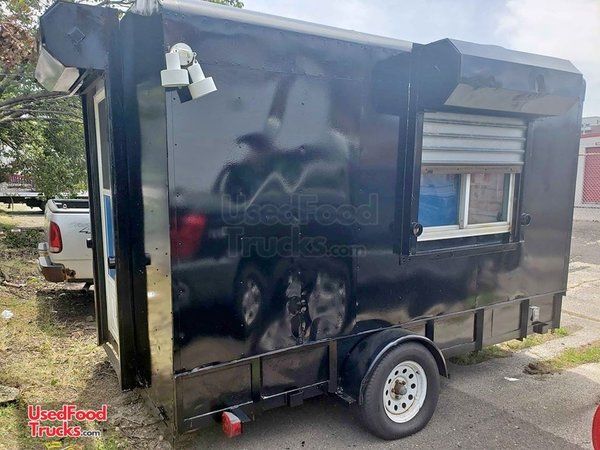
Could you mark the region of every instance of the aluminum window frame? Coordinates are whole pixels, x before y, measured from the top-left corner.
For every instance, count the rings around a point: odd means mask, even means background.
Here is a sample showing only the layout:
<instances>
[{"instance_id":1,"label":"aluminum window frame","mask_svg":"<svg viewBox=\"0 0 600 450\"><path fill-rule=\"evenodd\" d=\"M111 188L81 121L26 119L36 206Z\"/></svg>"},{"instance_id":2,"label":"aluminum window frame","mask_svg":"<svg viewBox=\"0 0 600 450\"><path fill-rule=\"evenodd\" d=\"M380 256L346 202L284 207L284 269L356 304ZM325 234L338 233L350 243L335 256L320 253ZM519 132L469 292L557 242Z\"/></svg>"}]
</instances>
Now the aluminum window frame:
<instances>
[{"instance_id":1,"label":"aluminum window frame","mask_svg":"<svg viewBox=\"0 0 600 450\"><path fill-rule=\"evenodd\" d=\"M423 233L417 238L417 242L421 242L459 238L488 235L511 233L513 230L513 213L515 201L515 185L516 175L514 171L501 172L505 175L509 175L509 180L507 206L507 220L498 222L490 222L478 224L469 224L468 220L470 197L471 174L485 172L484 168L474 167L469 170L457 174L460 176L459 211L458 224L454 225L435 226L423 228Z\"/></svg>"}]
</instances>

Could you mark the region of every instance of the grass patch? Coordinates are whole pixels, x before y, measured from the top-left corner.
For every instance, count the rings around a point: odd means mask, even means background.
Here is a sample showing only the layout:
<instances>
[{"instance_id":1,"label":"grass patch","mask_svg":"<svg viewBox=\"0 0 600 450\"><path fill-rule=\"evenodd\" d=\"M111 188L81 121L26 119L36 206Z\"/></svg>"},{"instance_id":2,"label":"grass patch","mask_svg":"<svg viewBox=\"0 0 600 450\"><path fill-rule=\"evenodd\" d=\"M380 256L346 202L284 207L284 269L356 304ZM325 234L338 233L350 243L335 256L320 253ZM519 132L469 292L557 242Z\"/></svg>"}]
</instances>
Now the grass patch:
<instances>
[{"instance_id":1,"label":"grass patch","mask_svg":"<svg viewBox=\"0 0 600 450\"><path fill-rule=\"evenodd\" d=\"M103 430L102 438L64 439L53 443L61 445L57 448L96 449L141 448L154 447L159 433L151 427L146 427L148 435L137 437L143 432L132 427L119 431L121 417L144 417L140 402L123 403L115 372L108 363L106 354L96 343L93 294L80 292L79 287L45 282L39 271L35 254L39 235L38 231L25 228L30 223L23 224L0 209L0 270L7 280L25 284L20 288L0 284L0 310L10 310L14 315L10 320L0 319L0 385L18 388L20 392L17 402L0 407L0 449L45 449L53 440L31 438L27 418L27 404L38 404L50 408L59 408L67 402L82 408L98 408L104 403L109 405L109 422L85 424L85 428ZM12 234L10 229L21 227L26 231ZM28 221L39 216L25 216Z\"/></svg>"},{"instance_id":2,"label":"grass patch","mask_svg":"<svg viewBox=\"0 0 600 450\"><path fill-rule=\"evenodd\" d=\"M9 216L4 210L0 210L0 231L5 231L10 229L14 227L16 223L14 219Z\"/></svg>"},{"instance_id":3,"label":"grass patch","mask_svg":"<svg viewBox=\"0 0 600 450\"><path fill-rule=\"evenodd\" d=\"M17 414L16 412L17 408L15 404L11 404L4 406L0 407L0 442L6 443L12 441L17 432L17 428L16 419Z\"/></svg>"},{"instance_id":4,"label":"grass patch","mask_svg":"<svg viewBox=\"0 0 600 450\"><path fill-rule=\"evenodd\" d=\"M503 358L512 356L513 352L502 348L494 344L493 346L485 347L481 350L468 353L450 358L450 362L458 365L465 366L477 364L481 363L485 361L497 358Z\"/></svg>"},{"instance_id":5,"label":"grass patch","mask_svg":"<svg viewBox=\"0 0 600 450\"><path fill-rule=\"evenodd\" d=\"M600 363L600 340L580 347L567 349L560 354L552 358L530 363L523 372L531 374L548 374L557 373L567 369L590 363Z\"/></svg>"},{"instance_id":6,"label":"grass patch","mask_svg":"<svg viewBox=\"0 0 600 450\"><path fill-rule=\"evenodd\" d=\"M43 234L39 231L34 229L16 229L14 230L8 230L4 232L3 240L7 248L12 249L30 249L34 251L37 250L37 246Z\"/></svg>"},{"instance_id":7,"label":"grass patch","mask_svg":"<svg viewBox=\"0 0 600 450\"><path fill-rule=\"evenodd\" d=\"M544 334L532 334L522 340L512 340L498 345L508 351L517 351L522 350L539 345L552 340L568 336L572 331L565 327L561 327Z\"/></svg>"},{"instance_id":8,"label":"grass patch","mask_svg":"<svg viewBox=\"0 0 600 450\"><path fill-rule=\"evenodd\" d=\"M536 346L555 339L567 336L571 333L566 327L562 327L543 334L533 334L522 340L513 340L483 348L481 351L476 351L450 358L450 362L454 364L465 366L477 364L496 358L503 358L512 356L514 352Z\"/></svg>"}]
</instances>

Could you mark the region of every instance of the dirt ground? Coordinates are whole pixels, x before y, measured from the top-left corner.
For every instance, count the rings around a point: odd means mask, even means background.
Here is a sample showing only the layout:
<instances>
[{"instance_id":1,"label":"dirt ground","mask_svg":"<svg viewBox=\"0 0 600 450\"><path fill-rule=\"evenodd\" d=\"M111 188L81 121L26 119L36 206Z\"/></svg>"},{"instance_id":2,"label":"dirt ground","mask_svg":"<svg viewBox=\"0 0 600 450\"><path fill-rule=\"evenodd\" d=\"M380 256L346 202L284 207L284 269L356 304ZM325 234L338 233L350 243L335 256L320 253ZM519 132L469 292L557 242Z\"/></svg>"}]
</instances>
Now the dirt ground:
<instances>
[{"instance_id":1,"label":"dirt ground","mask_svg":"<svg viewBox=\"0 0 600 450\"><path fill-rule=\"evenodd\" d=\"M0 318L0 385L15 387L20 391L18 402L0 406L0 448L12 449L55 448L97 448L102 449L125 448L165 448L158 423L136 392L122 393L118 387L116 374L110 366L104 351L97 345L93 293L82 291L80 284L72 286L46 282L37 269L37 256L35 250L42 233L34 231L28 236L29 245L10 248L6 242L11 229L21 228L20 236L27 229L40 229L43 225L43 214L38 210L18 206L12 211L0 206L0 267L4 278L17 287L0 285L0 311L12 311L13 317L8 320ZM108 404L108 423L86 425L87 429L102 430L102 438L55 441L51 439L46 441L31 438L27 424L27 404L39 404L49 407L59 407L66 403L72 403L81 408L98 408L103 404Z\"/></svg>"},{"instance_id":2,"label":"dirt ground","mask_svg":"<svg viewBox=\"0 0 600 450\"><path fill-rule=\"evenodd\" d=\"M38 208L30 208L24 205L17 204L12 207L10 207L5 204L0 203L0 215L3 217L0 223L5 226L9 226L27 228L42 228L44 224L44 213Z\"/></svg>"},{"instance_id":3,"label":"dirt ground","mask_svg":"<svg viewBox=\"0 0 600 450\"><path fill-rule=\"evenodd\" d=\"M10 239L13 228L38 230L43 224L43 216L39 211L23 207L10 212L0 204L0 305L0 311L9 310L15 315L9 320L0 318L0 385L19 388L19 399L15 402L0 406L0 448L95 448L102 449L125 448L170 448L157 417L153 416L137 392L122 393L104 352L96 343L93 294L81 291L81 285L67 286L45 282L37 268L35 247L40 235L35 231L16 241ZM268 414L252 426L242 440L227 441L216 428L201 434L187 436L177 446L200 448L234 445L243 448L260 446L264 448L301 447L348 446L381 446L368 438L345 409L331 398L313 400L301 408ZM27 404L39 404L49 407L58 407L70 402L85 408L96 408L108 403L108 422L87 425L87 429L102 430L101 438L54 441L30 438L27 423ZM587 267L600 263L600 223L575 224L571 259L573 264ZM446 403L460 408L460 400L481 377L482 389L489 398L490 382L486 380L496 369L485 370L485 364L516 365L514 357L506 361L478 364L479 369L454 369L458 376L445 389ZM434 446L440 432L434 425L452 422L458 415L439 407L438 420L410 441L404 442L409 446ZM557 436L539 434L536 442L555 442L557 448L572 441L553 441ZM499 410L496 418L490 416L490 427L503 420L504 413ZM525 434L528 426L525 422L511 422ZM306 435L296 431L301 423L312 429ZM492 411L482 403L482 415ZM576 276L584 277L587 269L581 269ZM281 423L283 427L276 431L271 427ZM555 339L564 343L572 336ZM537 427L527 433L542 433ZM518 436L518 431L510 431L509 436ZM457 434L455 428L443 432ZM10 285L2 285L3 280L9 281ZM577 309L567 302L566 307Z\"/></svg>"}]
</instances>

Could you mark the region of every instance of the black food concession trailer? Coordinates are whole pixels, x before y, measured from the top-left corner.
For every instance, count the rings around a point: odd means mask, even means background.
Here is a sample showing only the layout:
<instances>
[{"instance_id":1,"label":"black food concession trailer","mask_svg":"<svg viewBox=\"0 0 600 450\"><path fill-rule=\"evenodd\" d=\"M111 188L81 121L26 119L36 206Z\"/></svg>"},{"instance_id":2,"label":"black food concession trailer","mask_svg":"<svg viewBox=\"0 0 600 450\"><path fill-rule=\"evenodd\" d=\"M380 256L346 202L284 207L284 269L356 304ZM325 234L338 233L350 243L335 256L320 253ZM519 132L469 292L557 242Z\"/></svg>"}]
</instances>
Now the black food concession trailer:
<instances>
[{"instance_id":1,"label":"black food concession trailer","mask_svg":"<svg viewBox=\"0 0 600 450\"><path fill-rule=\"evenodd\" d=\"M584 79L572 64L564 60L449 39L422 45L270 16L194 0L167 0L135 7L125 13L109 8L58 1L41 18L37 78L45 88L81 95L84 114L92 221L98 335L125 389L140 387L175 434L194 430L215 419L225 421L229 431L261 410L282 405L295 405L312 396L329 392L359 405L367 429L388 440L414 433L427 424L437 404L440 376L448 376L446 357L558 327L566 287Z\"/></svg>"}]
</instances>

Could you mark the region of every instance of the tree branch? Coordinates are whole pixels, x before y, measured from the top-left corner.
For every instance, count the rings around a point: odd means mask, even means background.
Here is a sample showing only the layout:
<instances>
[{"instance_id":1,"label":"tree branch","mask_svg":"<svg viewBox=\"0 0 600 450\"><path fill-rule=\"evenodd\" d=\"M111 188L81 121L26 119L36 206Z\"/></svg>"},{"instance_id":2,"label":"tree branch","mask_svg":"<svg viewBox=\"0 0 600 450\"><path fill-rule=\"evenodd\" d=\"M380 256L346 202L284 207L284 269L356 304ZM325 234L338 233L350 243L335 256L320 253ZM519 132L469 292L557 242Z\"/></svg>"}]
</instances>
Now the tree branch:
<instances>
[{"instance_id":1,"label":"tree branch","mask_svg":"<svg viewBox=\"0 0 600 450\"><path fill-rule=\"evenodd\" d=\"M38 117L28 116L30 117L24 116L26 117L19 117L4 119L0 119L0 123L4 124L9 123L29 121L35 122L36 121L53 121L58 120L66 122L79 123L83 123L82 119L66 118L67 117L58 119L55 117Z\"/></svg>"},{"instance_id":2,"label":"tree branch","mask_svg":"<svg viewBox=\"0 0 600 450\"><path fill-rule=\"evenodd\" d=\"M0 110L17 105L30 103L48 99L56 99L66 97L68 96L68 94L57 92L40 91L36 92L11 98L0 102Z\"/></svg>"},{"instance_id":3,"label":"tree branch","mask_svg":"<svg viewBox=\"0 0 600 450\"><path fill-rule=\"evenodd\" d=\"M0 74L0 97L9 85L14 82L21 79L25 70L26 70L27 65L23 65L16 70L12 72L4 73Z\"/></svg>"},{"instance_id":4,"label":"tree branch","mask_svg":"<svg viewBox=\"0 0 600 450\"><path fill-rule=\"evenodd\" d=\"M53 115L71 117L77 119L81 119L81 115L67 110L54 110L36 109L30 108L32 109L22 109L12 110L8 115L4 117L0 113L0 123L2 123L6 117L16 117L28 114L33 115L39 114L40 115Z\"/></svg>"}]
</instances>

